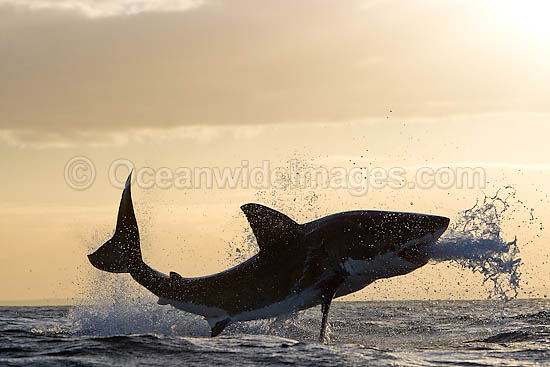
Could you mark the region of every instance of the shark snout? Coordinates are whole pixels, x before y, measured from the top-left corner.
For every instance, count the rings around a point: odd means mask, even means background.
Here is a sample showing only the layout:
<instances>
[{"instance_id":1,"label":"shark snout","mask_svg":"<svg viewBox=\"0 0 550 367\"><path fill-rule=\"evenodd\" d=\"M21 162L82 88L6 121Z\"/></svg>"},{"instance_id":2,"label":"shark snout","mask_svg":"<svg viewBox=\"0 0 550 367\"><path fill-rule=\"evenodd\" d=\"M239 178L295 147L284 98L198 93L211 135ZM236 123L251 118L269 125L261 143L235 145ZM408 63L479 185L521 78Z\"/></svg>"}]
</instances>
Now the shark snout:
<instances>
[{"instance_id":1,"label":"shark snout","mask_svg":"<svg viewBox=\"0 0 550 367\"><path fill-rule=\"evenodd\" d=\"M450 218L440 216L436 216L435 222L436 226L436 230L434 232L434 240L436 240L446 231L448 227L450 222Z\"/></svg>"},{"instance_id":2,"label":"shark snout","mask_svg":"<svg viewBox=\"0 0 550 367\"><path fill-rule=\"evenodd\" d=\"M440 235L447 229L450 222L450 219L446 217L440 216L433 216L435 217L434 220L436 228L437 228L435 232L441 232Z\"/></svg>"},{"instance_id":3,"label":"shark snout","mask_svg":"<svg viewBox=\"0 0 550 367\"><path fill-rule=\"evenodd\" d=\"M416 238L417 239L423 238L427 236L436 241L446 230L450 222L449 218L441 216L420 214L414 214L414 217L409 221L415 223L411 225L412 229L410 234L411 238L408 239Z\"/></svg>"},{"instance_id":4,"label":"shark snout","mask_svg":"<svg viewBox=\"0 0 550 367\"><path fill-rule=\"evenodd\" d=\"M429 260L429 256L425 248L430 245L436 242L439 238L446 230L450 222L449 218L441 216L426 215L418 218L422 223L422 229L416 235L416 237L403 246L402 250L398 254L400 257L409 262L420 266L425 265Z\"/></svg>"}]
</instances>

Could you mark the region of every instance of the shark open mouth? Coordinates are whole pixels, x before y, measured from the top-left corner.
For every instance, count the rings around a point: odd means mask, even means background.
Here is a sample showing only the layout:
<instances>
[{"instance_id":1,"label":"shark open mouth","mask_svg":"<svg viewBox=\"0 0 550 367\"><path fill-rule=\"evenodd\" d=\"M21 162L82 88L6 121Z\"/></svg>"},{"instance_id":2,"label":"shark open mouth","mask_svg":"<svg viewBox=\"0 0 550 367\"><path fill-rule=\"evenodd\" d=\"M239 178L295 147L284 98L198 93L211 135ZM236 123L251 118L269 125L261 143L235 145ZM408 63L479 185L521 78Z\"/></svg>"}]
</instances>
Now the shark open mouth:
<instances>
[{"instance_id":1,"label":"shark open mouth","mask_svg":"<svg viewBox=\"0 0 550 367\"><path fill-rule=\"evenodd\" d=\"M425 248L430 244L425 242L426 243L420 243L410 247L401 250L397 253L401 258L411 263L416 265L421 266L425 265L429 260L429 256Z\"/></svg>"},{"instance_id":2,"label":"shark open mouth","mask_svg":"<svg viewBox=\"0 0 550 367\"><path fill-rule=\"evenodd\" d=\"M414 241L411 245L407 246L406 245L398 252L398 256L407 261L411 263L416 265L421 266L425 265L430 260L430 256L428 247L436 243L439 238L447 228L445 225L445 227Z\"/></svg>"}]
</instances>

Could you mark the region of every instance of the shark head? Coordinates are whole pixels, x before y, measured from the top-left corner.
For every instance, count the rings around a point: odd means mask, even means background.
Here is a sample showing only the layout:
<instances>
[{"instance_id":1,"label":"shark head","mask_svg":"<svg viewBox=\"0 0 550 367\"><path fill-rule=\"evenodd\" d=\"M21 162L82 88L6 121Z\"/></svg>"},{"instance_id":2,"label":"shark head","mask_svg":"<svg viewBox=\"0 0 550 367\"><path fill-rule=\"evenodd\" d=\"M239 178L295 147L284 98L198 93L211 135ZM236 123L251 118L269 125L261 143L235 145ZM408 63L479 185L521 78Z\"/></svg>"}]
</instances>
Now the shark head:
<instances>
[{"instance_id":1,"label":"shark head","mask_svg":"<svg viewBox=\"0 0 550 367\"><path fill-rule=\"evenodd\" d=\"M358 215L358 225L362 228L361 232L368 240L365 244L376 247L376 255L388 253L393 253L405 260L416 265L421 266L427 263L429 258L424 248L429 245L435 243L448 227L449 223L449 219L445 217L439 216L413 213L371 211L366 215ZM355 247L354 255L359 255L364 248L360 245ZM368 257L371 257L370 251L368 251ZM362 256L366 256L365 251Z\"/></svg>"},{"instance_id":2,"label":"shark head","mask_svg":"<svg viewBox=\"0 0 550 367\"><path fill-rule=\"evenodd\" d=\"M426 264L429 260L429 256L426 250L426 247L436 242L445 231L449 224L449 218L440 216L411 213L399 213L400 217L398 221L400 229L398 229L395 241L398 245L397 255L408 262L421 266Z\"/></svg>"},{"instance_id":3,"label":"shark head","mask_svg":"<svg viewBox=\"0 0 550 367\"><path fill-rule=\"evenodd\" d=\"M306 231L313 242L323 242L327 250L328 257L333 259L330 263L339 267L347 274L346 279L336 294L337 297L354 292L364 287L377 279L386 278L406 274L425 265L430 260L427 247L436 242L449 225L449 219L445 217L415 213L376 211L355 211L335 214L307 224Z\"/></svg>"},{"instance_id":4,"label":"shark head","mask_svg":"<svg viewBox=\"0 0 550 367\"><path fill-rule=\"evenodd\" d=\"M449 218L434 215L400 212L370 211L355 211L336 214L311 223L312 225L311 232L316 237L323 238L334 244L332 248L338 248L339 255L343 260L348 259L364 261L371 261L381 255L391 254L419 267L427 263L429 258L425 247L436 242L449 226Z\"/></svg>"}]
</instances>

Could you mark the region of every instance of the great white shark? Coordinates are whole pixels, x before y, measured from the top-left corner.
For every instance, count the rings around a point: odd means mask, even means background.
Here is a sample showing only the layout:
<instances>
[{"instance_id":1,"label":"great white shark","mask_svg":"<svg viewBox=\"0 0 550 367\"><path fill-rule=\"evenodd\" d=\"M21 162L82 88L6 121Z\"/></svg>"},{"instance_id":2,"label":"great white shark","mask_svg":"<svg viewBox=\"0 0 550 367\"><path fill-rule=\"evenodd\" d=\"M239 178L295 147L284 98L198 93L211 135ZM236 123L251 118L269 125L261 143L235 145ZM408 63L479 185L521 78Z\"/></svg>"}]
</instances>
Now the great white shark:
<instances>
[{"instance_id":1,"label":"great white shark","mask_svg":"<svg viewBox=\"0 0 550 367\"><path fill-rule=\"evenodd\" d=\"M330 304L333 299L358 291L378 279L387 278L406 274L425 265L430 259L424 247L434 244L447 228L450 219L441 216L413 213L366 210L337 213L301 225L284 214L259 204L244 204L241 208L248 220L259 247L259 253L231 269L209 276L186 278L174 272L166 275L151 268L142 259L138 226L134 212L131 194L131 173L126 182L119 208L114 236L88 257L93 266L101 270L114 273L128 273L141 285L160 298L158 304L169 304L179 309L205 317L211 328L211 336L219 335L227 325L235 322L274 317L321 305L322 315L320 341L324 340Z\"/></svg>"}]
</instances>

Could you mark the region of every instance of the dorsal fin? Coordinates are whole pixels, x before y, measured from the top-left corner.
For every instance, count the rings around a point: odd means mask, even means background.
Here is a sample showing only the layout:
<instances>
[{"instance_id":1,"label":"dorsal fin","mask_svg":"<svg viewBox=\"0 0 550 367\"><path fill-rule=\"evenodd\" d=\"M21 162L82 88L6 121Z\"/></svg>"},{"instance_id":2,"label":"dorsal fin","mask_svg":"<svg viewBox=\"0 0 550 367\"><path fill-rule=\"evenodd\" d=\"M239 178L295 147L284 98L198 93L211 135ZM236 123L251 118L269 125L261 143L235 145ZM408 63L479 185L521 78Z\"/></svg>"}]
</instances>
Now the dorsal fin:
<instances>
[{"instance_id":1,"label":"dorsal fin","mask_svg":"<svg viewBox=\"0 0 550 367\"><path fill-rule=\"evenodd\" d=\"M260 253L268 251L274 251L294 246L302 237L303 235L300 225L286 215L275 210L259 204L250 203L241 206L241 210L243 211L247 218L260 248Z\"/></svg>"}]
</instances>

